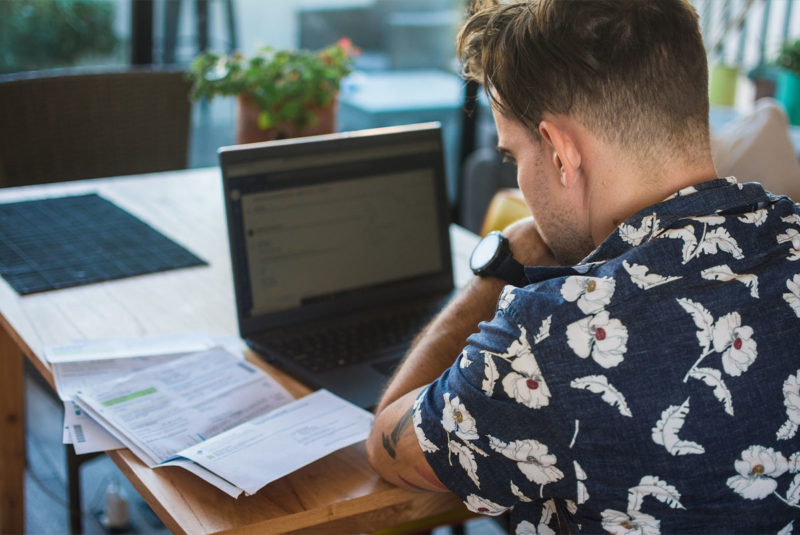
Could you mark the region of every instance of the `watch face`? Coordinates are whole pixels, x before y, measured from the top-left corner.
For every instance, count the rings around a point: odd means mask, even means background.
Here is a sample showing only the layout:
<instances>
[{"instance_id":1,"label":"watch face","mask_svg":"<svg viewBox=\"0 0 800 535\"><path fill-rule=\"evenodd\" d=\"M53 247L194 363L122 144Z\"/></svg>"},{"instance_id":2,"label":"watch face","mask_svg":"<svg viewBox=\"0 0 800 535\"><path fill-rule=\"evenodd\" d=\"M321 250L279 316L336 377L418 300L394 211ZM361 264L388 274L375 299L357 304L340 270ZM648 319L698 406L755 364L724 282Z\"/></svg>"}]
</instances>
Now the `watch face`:
<instances>
[{"instance_id":1,"label":"watch face","mask_svg":"<svg viewBox=\"0 0 800 535\"><path fill-rule=\"evenodd\" d=\"M495 257L497 251L502 239L502 235L498 232L491 232L481 239L472 253L470 260L470 266L473 271L484 269Z\"/></svg>"}]
</instances>

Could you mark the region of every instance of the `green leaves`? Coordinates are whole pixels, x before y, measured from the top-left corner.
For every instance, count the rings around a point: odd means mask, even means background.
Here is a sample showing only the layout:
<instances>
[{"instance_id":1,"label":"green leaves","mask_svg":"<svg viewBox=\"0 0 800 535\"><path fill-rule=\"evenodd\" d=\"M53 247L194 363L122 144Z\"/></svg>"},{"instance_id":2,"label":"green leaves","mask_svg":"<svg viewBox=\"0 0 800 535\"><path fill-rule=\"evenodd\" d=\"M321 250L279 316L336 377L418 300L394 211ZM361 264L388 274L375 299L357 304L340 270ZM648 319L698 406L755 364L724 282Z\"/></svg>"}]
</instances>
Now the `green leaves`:
<instances>
[{"instance_id":1,"label":"green leaves","mask_svg":"<svg viewBox=\"0 0 800 535\"><path fill-rule=\"evenodd\" d=\"M283 121L291 122L302 128L313 123L315 115L312 109L329 105L338 91L341 79L352 71L352 58L359 52L351 43L343 41L317 52L302 50L276 50L270 47L261 48L253 57L246 58L240 54L233 54L229 56L206 52L200 55L192 62L188 76L193 82L192 99L247 93L260 111L258 123L261 129L270 128Z\"/></svg>"},{"instance_id":2,"label":"green leaves","mask_svg":"<svg viewBox=\"0 0 800 535\"><path fill-rule=\"evenodd\" d=\"M788 41L783 44L781 50L778 60L778 64L785 69L794 73L800 75L800 39L792 41Z\"/></svg>"},{"instance_id":3,"label":"green leaves","mask_svg":"<svg viewBox=\"0 0 800 535\"><path fill-rule=\"evenodd\" d=\"M258 118L258 125L259 129L264 130L268 129L274 125L274 121L270 113L265 111L260 111Z\"/></svg>"}]
</instances>

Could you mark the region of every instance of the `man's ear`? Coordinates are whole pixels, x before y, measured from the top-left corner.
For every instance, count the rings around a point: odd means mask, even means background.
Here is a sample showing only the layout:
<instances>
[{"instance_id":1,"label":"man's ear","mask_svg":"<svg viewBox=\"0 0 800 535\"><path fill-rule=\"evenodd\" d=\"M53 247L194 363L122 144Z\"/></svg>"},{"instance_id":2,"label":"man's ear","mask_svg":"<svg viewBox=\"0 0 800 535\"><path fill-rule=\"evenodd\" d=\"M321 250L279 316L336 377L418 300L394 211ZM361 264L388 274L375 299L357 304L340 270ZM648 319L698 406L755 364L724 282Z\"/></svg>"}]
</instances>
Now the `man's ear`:
<instances>
[{"instance_id":1,"label":"man's ear","mask_svg":"<svg viewBox=\"0 0 800 535\"><path fill-rule=\"evenodd\" d=\"M562 186L570 187L575 183L578 171L581 165L581 154L574 138L568 130L548 120L542 120L539 125L539 131L545 141L549 144L552 151L552 163L555 167L556 171L560 173Z\"/></svg>"}]
</instances>

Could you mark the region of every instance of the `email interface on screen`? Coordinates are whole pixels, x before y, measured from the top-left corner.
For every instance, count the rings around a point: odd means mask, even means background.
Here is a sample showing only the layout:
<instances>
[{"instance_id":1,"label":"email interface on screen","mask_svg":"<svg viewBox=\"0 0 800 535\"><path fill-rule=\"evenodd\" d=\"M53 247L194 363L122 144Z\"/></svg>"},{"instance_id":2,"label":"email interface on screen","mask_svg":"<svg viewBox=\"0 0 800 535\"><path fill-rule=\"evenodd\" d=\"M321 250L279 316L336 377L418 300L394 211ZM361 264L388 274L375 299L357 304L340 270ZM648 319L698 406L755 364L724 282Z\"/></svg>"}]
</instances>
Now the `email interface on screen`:
<instances>
[{"instance_id":1,"label":"email interface on screen","mask_svg":"<svg viewBox=\"0 0 800 535\"><path fill-rule=\"evenodd\" d=\"M279 311L324 301L362 288L415 277L442 269L435 175L432 169L418 168L398 171L374 172L333 181L297 180L304 185L250 193L241 192L241 207L251 298L250 316Z\"/></svg>"}]
</instances>

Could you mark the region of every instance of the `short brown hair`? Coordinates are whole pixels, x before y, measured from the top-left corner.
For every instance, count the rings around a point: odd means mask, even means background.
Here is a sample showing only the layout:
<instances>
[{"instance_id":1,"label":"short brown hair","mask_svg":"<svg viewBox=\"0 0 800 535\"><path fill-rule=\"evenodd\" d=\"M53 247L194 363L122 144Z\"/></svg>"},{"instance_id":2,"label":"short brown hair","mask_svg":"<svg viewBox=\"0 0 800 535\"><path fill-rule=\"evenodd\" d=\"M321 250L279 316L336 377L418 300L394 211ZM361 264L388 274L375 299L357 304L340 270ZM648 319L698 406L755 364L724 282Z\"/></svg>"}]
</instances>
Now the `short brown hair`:
<instances>
[{"instance_id":1,"label":"short brown hair","mask_svg":"<svg viewBox=\"0 0 800 535\"><path fill-rule=\"evenodd\" d=\"M538 127L544 112L575 116L598 137L641 154L659 154L664 147L673 151L708 147L708 72L706 56L696 12L687 0L533 0L510 3L479 1L458 36L458 53L464 64L464 76L482 83L499 111L523 124L538 139Z\"/></svg>"}]
</instances>

